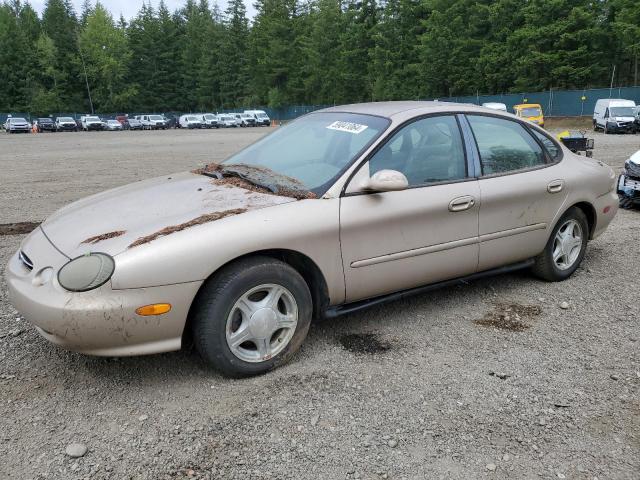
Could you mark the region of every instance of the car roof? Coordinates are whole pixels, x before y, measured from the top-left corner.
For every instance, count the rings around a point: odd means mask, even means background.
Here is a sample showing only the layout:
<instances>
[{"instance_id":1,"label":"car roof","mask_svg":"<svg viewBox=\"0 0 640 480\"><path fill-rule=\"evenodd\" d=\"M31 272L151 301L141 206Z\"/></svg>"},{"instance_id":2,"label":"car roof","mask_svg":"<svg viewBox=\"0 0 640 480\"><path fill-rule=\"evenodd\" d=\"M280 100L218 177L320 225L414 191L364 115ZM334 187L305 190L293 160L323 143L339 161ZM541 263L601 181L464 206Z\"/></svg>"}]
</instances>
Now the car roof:
<instances>
[{"instance_id":1,"label":"car roof","mask_svg":"<svg viewBox=\"0 0 640 480\"><path fill-rule=\"evenodd\" d=\"M319 110L316 112L339 113L350 113L376 115L390 118L395 117L413 117L431 113L462 112L487 112L487 108L478 106L473 104L467 104L451 102L431 101L390 101L388 102L375 102L356 104L342 105ZM500 114L499 110L492 110L493 113Z\"/></svg>"}]
</instances>

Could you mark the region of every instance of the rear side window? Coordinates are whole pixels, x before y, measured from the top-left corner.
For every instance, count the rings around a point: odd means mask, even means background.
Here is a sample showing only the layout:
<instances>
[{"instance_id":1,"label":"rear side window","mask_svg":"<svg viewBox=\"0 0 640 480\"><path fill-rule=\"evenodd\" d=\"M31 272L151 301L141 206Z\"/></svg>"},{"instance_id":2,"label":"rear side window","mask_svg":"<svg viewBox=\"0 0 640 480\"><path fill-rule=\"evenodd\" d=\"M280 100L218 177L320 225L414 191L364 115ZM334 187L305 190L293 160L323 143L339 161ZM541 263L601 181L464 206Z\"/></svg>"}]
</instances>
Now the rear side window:
<instances>
[{"instance_id":1,"label":"rear side window","mask_svg":"<svg viewBox=\"0 0 640 480\"><path fill-rule=\"evenodd\" d=\"M472 128L479 152L483 175L497 174L531 168L545 164L545 156L541 147L521 124L516 122L499 118L486 116L471 115L467 117Z\"/></svg>"},{"instance_id":2,"label":"rear side window","mask_svg":"<svg viewBox=\"0 0 640 480\"><path fill-rule=\"evenodd\" d=\"M533 133L544 146L548 153L550 158L554 161L558 160L560 156L560 149L555 142L545 135L533 129Z\"/></svg>"}]
</instances>

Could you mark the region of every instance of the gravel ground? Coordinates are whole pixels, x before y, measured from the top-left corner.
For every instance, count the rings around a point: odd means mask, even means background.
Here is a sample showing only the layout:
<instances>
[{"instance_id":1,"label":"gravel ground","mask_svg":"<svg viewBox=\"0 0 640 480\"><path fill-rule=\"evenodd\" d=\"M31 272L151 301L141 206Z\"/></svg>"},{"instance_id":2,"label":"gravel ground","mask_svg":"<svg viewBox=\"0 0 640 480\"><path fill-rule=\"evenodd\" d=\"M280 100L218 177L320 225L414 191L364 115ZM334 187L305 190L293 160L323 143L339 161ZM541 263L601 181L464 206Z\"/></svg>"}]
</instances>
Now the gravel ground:
<instances>
[{"instance_id":1,"label":"gravel ground","mask_svg":"<svg viewBox=\"0 0 640 480\"><path fill-rule=\"evenodd\" d=\"M314 325L299 355L288 365L263 377L231 382L210 371L193 352L118 359L93 358L66 352L47 343L9 306L4 279L0 281L0 476L9 479L272 479L437 479L503 478L636 479L640 477L640 329L638 325L640 262L636 261L640 211L621 211L605 234L590 244L584 263L572 278L558 285L537 281L524 272L496 277L434 292ZM133 180L183 170L221 157L266 133L266 129L232 131L89 133L0 137L0 223L38 221L69 201ZM640 136L596 136L596 157L618 168L640 145ZM0 236L0 264L4 265L24 236Z\"/></svg>"}]
</instances>

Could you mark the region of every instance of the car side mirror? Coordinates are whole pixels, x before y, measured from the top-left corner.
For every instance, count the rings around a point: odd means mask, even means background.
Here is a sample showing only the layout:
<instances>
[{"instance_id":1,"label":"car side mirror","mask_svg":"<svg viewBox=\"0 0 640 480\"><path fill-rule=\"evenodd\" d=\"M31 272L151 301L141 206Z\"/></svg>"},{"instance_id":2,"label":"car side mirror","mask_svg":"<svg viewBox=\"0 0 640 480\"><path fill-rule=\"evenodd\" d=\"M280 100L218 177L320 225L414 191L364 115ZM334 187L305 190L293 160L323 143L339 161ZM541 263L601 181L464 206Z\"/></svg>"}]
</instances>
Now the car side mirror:
<instances>
[{"instance_id":1,"label":"car side mirror","mask_svg":"<svg viewBox=\"0 0 640 480\"><path fill-rule=\"evenodd\" d=\"M380 170L372 175L370 178L366 179L361 183L360 188L361 191L381 192L396 191L404 190L408 188L408 181L405 175L399 171L391 170Z\"/></svg>"}]
</instances>

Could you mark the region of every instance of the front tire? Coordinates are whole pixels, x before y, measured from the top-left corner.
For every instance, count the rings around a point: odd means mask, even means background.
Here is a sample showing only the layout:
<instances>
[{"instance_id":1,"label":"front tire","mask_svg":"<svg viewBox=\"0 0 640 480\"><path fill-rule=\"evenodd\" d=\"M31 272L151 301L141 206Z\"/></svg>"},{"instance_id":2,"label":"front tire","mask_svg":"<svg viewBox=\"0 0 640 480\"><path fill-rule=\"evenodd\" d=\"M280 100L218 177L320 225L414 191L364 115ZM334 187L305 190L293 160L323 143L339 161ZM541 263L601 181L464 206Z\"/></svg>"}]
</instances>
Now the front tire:
<instances>
[{"instance_id":1,"label":"front tire","mask_svg":"<svg viewBox=\"0 0 640 480\"><path fill-rule=\"evenodd\" d=\"M556 225L543 252L535 258L535 263L532 269L533 273L540 278L552 282L563 281L571 276L580 265L585 255L589 232L588 221L583 211L576 207L571 207L561 218Z\"/></svg>"},{"instance_id":2,"label":"front tire","mask_svg":"<svg viewBox=\"0 0 640 480\"><path fill-rule=\"evenodd\" d=\"M235 378L263 374L287 362L300 347L308 332L312 316L312 299L308 286L300 274L288 264L269 257L250 257L231 264L206 281L195 299L192 321L195 347L203 359L224 375Z\"/></svg>"}]
</instances>

